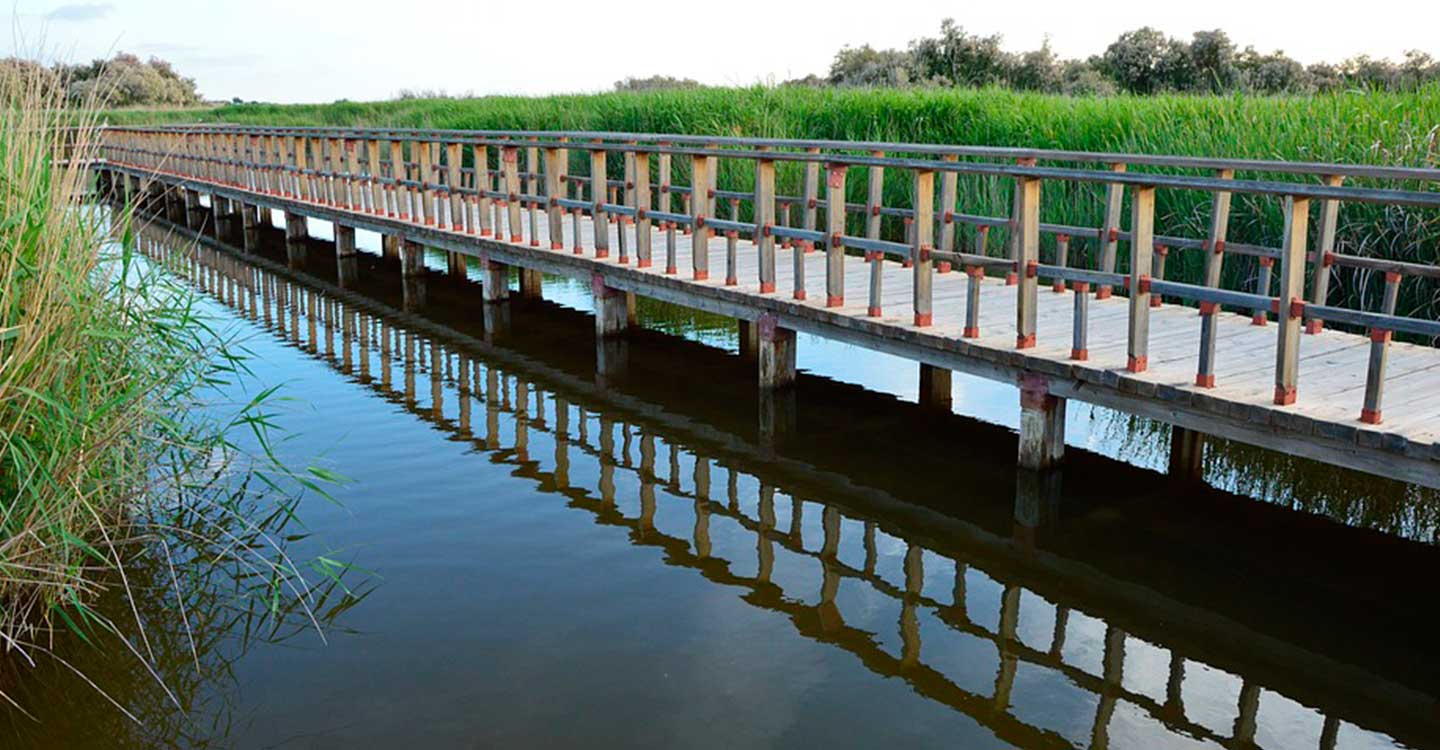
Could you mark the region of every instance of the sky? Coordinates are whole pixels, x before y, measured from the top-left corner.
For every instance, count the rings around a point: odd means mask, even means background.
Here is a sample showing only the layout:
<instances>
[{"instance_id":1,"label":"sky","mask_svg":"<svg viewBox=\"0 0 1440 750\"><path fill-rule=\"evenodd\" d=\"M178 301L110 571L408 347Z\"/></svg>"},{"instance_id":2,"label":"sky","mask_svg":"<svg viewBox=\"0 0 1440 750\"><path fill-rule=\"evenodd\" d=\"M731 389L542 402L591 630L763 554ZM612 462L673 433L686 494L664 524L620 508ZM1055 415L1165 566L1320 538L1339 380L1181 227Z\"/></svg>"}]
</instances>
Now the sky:
<instances>
[{"instance_id":1,"label":"sky","mask_svg":"<svg viewBox=\"0 0 1440 750\"><path fill-rule=\"evenodd\" d=\"M1355 3L1210 0L1205 2L1036 0L979 3L914 0L803 2L752 0L694 3L645 0L477 2L338 0L125 0L82 2L18 0L12 7L12 37L1 54L81 62L123 51L170 60L183 75L194 77L205 98L295 102L384 99L404 89L483 94L540 94L607 90L626 76L672 75L716 85L751 85L825 73L835 52L844 46L904 47L912 38L937 34L942 18L953 18L973 34L1003 34L1007 50L1020 51L1037 48L1047 36L1060 57L1099 55L1121 32L1147 25L1186 39L1196 30L1223 28L1240 48L1252 44L1263 53L1278 49L1303 62L1339 61L1357 54L1400 59L1407 49L1423 49L1440 58L1440 3L1433 0L1367 0L1359 13Z\"/></svg>"}]
</instances>

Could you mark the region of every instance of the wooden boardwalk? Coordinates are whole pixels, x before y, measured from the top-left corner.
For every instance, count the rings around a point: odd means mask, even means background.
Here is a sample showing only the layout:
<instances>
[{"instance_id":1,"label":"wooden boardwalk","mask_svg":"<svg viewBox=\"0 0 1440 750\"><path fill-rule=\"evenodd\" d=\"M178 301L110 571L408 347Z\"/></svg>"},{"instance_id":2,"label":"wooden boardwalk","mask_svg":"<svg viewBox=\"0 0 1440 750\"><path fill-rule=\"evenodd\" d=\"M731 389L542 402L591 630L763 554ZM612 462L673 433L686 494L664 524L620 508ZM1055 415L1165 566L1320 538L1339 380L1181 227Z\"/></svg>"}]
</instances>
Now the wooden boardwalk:
<instances>
[{"instance_id":1,"label":"wooden boardwalk","mask_svg":"<svg viewBox=\"0 0 1440 750\"><path fill-rule=\"evenodd\" d=\"M1377 313L1349 312L1299 298L1321 252L1307 258L1304 234L1288 232L1279 254L1279 297L1173 283L1150 277L1153 209L1154 185L1283 196L1291 223L1304 227L1310 202L1334 204L1340 200L1440 207L1440 194L1230 181L1147 175L1118 185L1136 191L1130 231L1120 236L1118 222L1108 236L1132 239L1131 272L1091 271L1038 262L1040 179L1127 179L1123 175L1038 169L1028 164L989 169L1035 187L1033 197L1017 188L1014 259L999 261L959 252L942 236L952 218L923 199L909 210L915 226L910 244L846 235L843 218L834 232L722 220L697 200L682 214L653 206L643 148L605 145L626 154L625 203L597 203L564 197L567 185L604 197L608 184L602 147L593 145L591 177L568 176L563 161L540 163L534 153L558 154L560 142L530 148L532 173L518 173L514 142L503 138L495 171L478 144L474 163L457 157L461 134L424 134L391 139L391 164L407 164L386 181L379 157L386 138L365 132L266 137L279 144L273 159L261 135L221 128L217 140L187 136L184 128L121 132L100 168L133 189L161 191L196 213L199 193L209 193L217 219L253 223L257 207L332 221L353 252L354 227L397 238L394 251L413 267L423 245L482 259L489 302L502 301L509 266L589 280L596 292L600 338L624 330L624 296L635 294L758 323L761 386L781 389L793 379L795 331L834 338L920 362L934 372L960 371L1021 385L1022 465L1043 468L1060 456L1064 400L1073 398L1168 422L1187 431L1220 436L1432 487L1440 483L1440 349L1391 340L1390 330L1431 333L1431 322ZM955 162L898 162L916 173L916 195L930 196L932 171L955 167ZM710 151L687 152L697 179L705 180ZM1320 320L1369 326L1370 335L1320 328ZM842 170L837 194L832 163L830 205L845 217ZM757 176L756 213L776 199ZM767 164L772 152L751 150L733 156ZM1428 274L1435 269L1383 266L1398 281L1400 271ZM817 185L807 185L811 207L826 204ZM354 156L354 144L367 145L371 164ZM1245 311L1262 304L1276 311L1267 317ZM1093 294L1100 285L1117 287L1114 297ZM985 276L984 269L998 265L1011 273ZM169 138L185 144L157 151ZM522 273L522 287L539 283ZM643 225L649 249L639 247ZM1283 311L1276 299L1294 299Z\"/></svg>"}]
</instances>

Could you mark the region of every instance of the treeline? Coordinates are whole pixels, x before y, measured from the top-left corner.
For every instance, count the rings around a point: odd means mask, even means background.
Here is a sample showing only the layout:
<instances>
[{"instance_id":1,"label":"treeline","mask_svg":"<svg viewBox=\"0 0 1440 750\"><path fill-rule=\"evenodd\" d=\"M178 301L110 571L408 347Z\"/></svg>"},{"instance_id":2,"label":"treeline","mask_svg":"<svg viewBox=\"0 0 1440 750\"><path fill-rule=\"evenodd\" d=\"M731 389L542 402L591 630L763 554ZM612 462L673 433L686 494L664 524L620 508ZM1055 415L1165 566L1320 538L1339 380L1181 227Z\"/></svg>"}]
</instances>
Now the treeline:
<instances>
[{"instance_id":1,"label":"treeline","mask_svg":"<svg viewBox=\"0 0 1440 750\"><path fill-rule=\"evenodd\" d=\"M1036 50L1018 53L1003 49L1001 35L982 36L970 33L950 19L943 21L939 36L914 39L906 49L842 48L834 58L827 77L812 76L786 83L800 85L891 87L974 87L995 86L1020 90L1078 95L1181 93L1225 93L1302 94L1349 89L1407 91L1440 79L1440 63L1421 51L1409 51L1401 63L1361 55L1338 63L1303 64L1278 51L1263 54L1250 45L1240 51L1223 30L1197 31L1190 40L1175 38L1148 26L1123 33L1100 54L1084 59L1060 59L1046 43Z\"/></svg>"},{"instance_id":2,"label":"treeline","mask_svg":"<svg viewBox=\"0 0 1440 750\"><path fill-rule=\"evenodd\" d=\"M69 104L102 107L158 106L164 107L197 105L203 103L194 80L177 74L170 62L153 57L143 61L136 55L121 52L108 60L97 59L88 64L68 65L63 63L47 66L33 60L12 57L0 61L6 73L15 72L21 81L34 79L43 82L45 90L62 89Z\"/></svg>"}]
</instances>

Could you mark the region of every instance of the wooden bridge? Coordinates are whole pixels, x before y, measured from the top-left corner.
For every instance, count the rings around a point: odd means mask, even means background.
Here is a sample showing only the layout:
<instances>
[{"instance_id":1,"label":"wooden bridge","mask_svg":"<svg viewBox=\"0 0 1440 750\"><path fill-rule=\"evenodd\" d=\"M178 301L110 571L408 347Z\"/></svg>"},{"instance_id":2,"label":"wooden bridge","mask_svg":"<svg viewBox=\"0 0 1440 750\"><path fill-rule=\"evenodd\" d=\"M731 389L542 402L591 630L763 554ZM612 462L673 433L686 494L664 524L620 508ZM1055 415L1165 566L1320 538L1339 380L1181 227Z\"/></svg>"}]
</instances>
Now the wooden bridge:
<instances>
[{"instance_id":1,"label":"wooden bridge","mask_svg":"<svg viewBox=\"0 0 1440 750\"><path fill-rule=\"evenodd\" d=\"M1338 738L1361 727L1422 747L1440 734L1432 697L1390 674L1414 659L1403 634L1383 614L1361 606L1335 606L1322 575L1296 579L1281 607L1294 607L1312 587L1332 606L1338 638L1318 634L1311 649L1249 621L1263 607L1246 601L1228 612L1204 594L1220 576L1158 542L1135 541L1153 580L1117 575L1100 544L1077 525L1052 538L1043 533L1058 520L1035 510L1033 482L1016 483L1014 516L995 524L972 519L975 508L926 509L849 470L854 458L831 454L820 464L775 456L751 438L671 404L608 387L526 348L524 337L500 344L205 238L198 246L157 223L138 232L141 252L176 269L204 292L449 436L469 443L575 509L716 584L734 588L749 604L783 615L804 636L852 654L873 672L906 681L919 695L965 713L1006 743L1029 748L1107 747L1116 710L1140 715L1147 747L1194 740L1237 750L1254 747L1272 698L1303 703L1321 750L1342 746ZM1089 697L1095 713L1085 729L1028 712L1027 687L1057 678ZM1362 550L1363 531L1328 528L1313 546L1319 559L1372 560L1377 567L1403 570L1416 560ZM1232 564L1238 549L1274 553L1272 537L1231 527L1203 509L1188 531L1205 536L1211 525L1225 528ZM1215 696L1195 690L1219 674L1234 676L1233 715L1217 726L1213 707L1187 710L1187 700L1207 705ZM860 590L891 606L894 620L879 623L840 589ZM1146 684L1145 654L1158 649L1167 666L1161 684ZM546 322L573 323L578 314L550 313ZM1097 640L1098 658L1085 659L1087 639ZM903 549L895 572L884 552ZM843 420L847 405L820 406ZM1285 513L1243 502L1249 513ZM573 347L531 346L552 355ZM635 485L639 493L617 493L617 485ZM1281 554L1306 555L1298 542ZM1155 508L1154 498L1141 497L1138 508ZM1143 472L1109 465L1104 472ZM1325 563L1295 562L1314 571ZM967 654L957 671L954 654Z\"/></svg>"},{"instance_id":2,"label":"wooden bridge","mask_svg":"<svg viewBox=\"0 0 1440 750\"><path fill-rule=\"evenodd\" d=\"M419 302L422 246L445 249L457 274L476 256L485 272L484 300L499 305L508 294L509 265L520 267L521 294L540 295L541 272L587 279L593 286L602 368L624 367L611 342L626 330L636 294L736 318L757 359L762 393L783 393L795 378L795 331L829 337L920 362L922 401L948 405L952 369L1020 385L1020 466L1047 468L1063 455L1064 401L1075 398L1174 424L1181 466L1199 458L1199 434L1210 434L1440 488L1440 352L1428 344L1440 335L1440 322L1395 314L1402 283L1434 283L1440 267L1336 252L1337 219L1342 202L1435 211L1440 193L1428 191L1440 170L924 145L603 133L420 131L192 126L104 129L100 171L109 186L162 193L179 219L202 221L201 193L210 194L215 221L253 229L260 209L284 210L292 238L304 235L306 216L335 222L339 258L353 256L355 227L380 232L408 272L407 291ZM1198 191L1210 196L1210 233L1204 238L1156 234L1156 196L1158 191ZM1226 242L1234 195L1280 204L1286 229L1275 247ZM1105 220L1099 228L1042 223L1042 197L1077 185L1102 185ZM957 187L959 178L990 177L1013 186L1012 212L1004 218L963 213ZM1376 311L1329 305L1331 278L1340 270L1384 275L1384 296ZM1203 284L1166 280L1164 266L1170 249L1203 255ZM1236 255L1258 259L1254 289L1223 288L1223 262ZM908 174L909 206L884 205L885 172ZM794 418L784 398L762 399L761 423L775 428ZM776 194L777 163L803 172L800 195ZM1094 245L1095 268L1070 262L1070 244L1079 238ZM865 201L850 202L851 171L865 173ZM884 238L885 218L904 222L905 241ZM744 176L742 191L720 183L721 166ZM988 237L996 227L1007 237L1002 249ZM498 307L492 324L507 324ZM961 247L962 227L974 241Z\"/></svg>"}]
</instances>

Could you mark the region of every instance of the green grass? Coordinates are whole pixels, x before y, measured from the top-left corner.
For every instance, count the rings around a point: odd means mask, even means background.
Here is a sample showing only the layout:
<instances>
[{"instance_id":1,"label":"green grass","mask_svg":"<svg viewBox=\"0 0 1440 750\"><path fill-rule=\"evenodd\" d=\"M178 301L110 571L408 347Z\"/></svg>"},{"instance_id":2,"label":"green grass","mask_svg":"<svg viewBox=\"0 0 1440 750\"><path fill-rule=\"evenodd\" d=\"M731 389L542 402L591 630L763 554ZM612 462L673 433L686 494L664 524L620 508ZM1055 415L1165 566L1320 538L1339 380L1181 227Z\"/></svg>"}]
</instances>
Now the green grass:
<instances>
[{"instance_id":1,"label":"green grass","mask_svg":"<svg viewBox=\"0 0 1440 750\"><path fill-rule=\"evenodd\" d=\"M84 161L98 153L93 109L64 109L64 83L27 77L8 67L0 72L0 299L0 654L0 701L14 703L13 665L32 667L49 660L74 671L76 645L95 645L135 657L137 667L160 681L154 639L164 632L183 633L198 668L201 622L217 613L193 607L200 600L253 604L260 620L298 610L309 616L322 600L276 538L294 515L300 489L316 489L327 474L289 471L269 450L268 390L242 403L215 402L216 386L244 376L243 351L197 308L197 298L173 276L135 255L129 208L111 215L86 202L93 175ZM217 592L215 570L243 569L231 590ZM260 448L252 454L237 450L232 437L253 432ZM316 577L336 580L338 570L312 568ZM178 704L175 694L161 684L161 692Z\"/></svg>"},{"instance_id":2,"label":"green grass","mask_svg":"<svg viewBox=\"0 0 1440 750\"><path fill-rule=\"evenodd\" d=\"M784 88L699 89L541 97L507 97L302 105L229 105L207 110L117 111L106 115L115 124L210 122L312 126L381 126L453 129L570 129L1039 147L1060 149L1435 167L1440 158L1440 87L1431 86L1414 93L1336 93L1311 96L1170 96L1077 98L996 90L885 90ZM1427 263L1440 261L1440 219L1430 212L1348 204L1341 209L1339 249L1344 252ZM1043 220L1090 226L1101 224L1100 187L1050 184L1043 189ZM1230 241L1277 245L1283 226L1278 200L1240 197L1234 202ZM1207 195L1161 190L1157 210L1157 232L1204 238L1208 225ZM1003 179L962 178L959 209L968 213L1007 214L1011 191ZM1341 270L1332 286L1332 303L1376 309L1382 280L1374 274ZM1402 290L1401 312L1434 318L1440 286L1409 279ZM1256 268L1253 258L1227 259L1226 287L1252 289ZM1171 279L1196 281L1203 261L1195 251L1171 256ZM752 177L749 163L722 163L721 188L749 189ZM907 205L909 188L903 174L887 174L886 205ZM796 194L801 176L796 165L780 164L781 193ZM1093 262L1093 249L1078 241L1071 246L1079 262ZM863 176L850 179L850 199L862 200ZM1003 247L1003 232L993 232L990 247ZM886 234L898 237L901 227L886 225Z\"/></svg>"}]
</instances>

